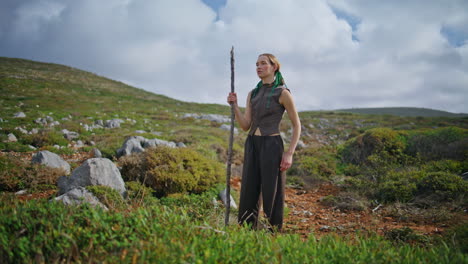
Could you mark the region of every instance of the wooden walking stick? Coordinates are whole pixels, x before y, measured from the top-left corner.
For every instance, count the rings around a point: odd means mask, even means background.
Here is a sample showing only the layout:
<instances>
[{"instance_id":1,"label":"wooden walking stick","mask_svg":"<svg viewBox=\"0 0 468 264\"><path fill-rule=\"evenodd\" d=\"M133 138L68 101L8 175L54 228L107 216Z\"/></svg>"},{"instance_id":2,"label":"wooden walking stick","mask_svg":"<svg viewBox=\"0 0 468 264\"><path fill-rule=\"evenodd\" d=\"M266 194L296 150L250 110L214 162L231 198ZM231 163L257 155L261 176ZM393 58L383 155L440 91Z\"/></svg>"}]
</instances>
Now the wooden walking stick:
<instances>
[{"instance_id":1,"label":"wooden walking stick","mask_svg":"<svg viewBox=\"0 0 468 264\"><path fill-rule=\"evenodd\" d=\"M225 226L227 226L229 222L230 208L230 202L231 204L230 195L230 182L231 174L232 152L233 145L234 123L234 106L235 105L231 104L231 123L229 143L228 154L227 166L226 175L226 205L225 222ZM231 93L234 93L234 47L232 47L230 54L231 55L230 59L231 69Z\"/></svg>"}]
</instances>

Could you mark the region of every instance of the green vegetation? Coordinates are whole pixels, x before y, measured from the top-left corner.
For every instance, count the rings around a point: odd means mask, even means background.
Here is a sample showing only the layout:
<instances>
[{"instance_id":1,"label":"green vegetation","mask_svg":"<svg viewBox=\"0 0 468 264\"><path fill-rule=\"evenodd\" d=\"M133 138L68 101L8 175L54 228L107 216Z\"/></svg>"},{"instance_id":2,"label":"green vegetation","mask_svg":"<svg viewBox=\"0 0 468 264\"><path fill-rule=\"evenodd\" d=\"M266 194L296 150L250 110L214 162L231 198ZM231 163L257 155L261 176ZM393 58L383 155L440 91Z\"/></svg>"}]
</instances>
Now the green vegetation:
<instances>
[{"instance_id":1,"label":"green vegetation","mask_svg":"<svg viewBox=\"0 0 468 264\"><path fill-rule=\"evenodd\" d=\"M125 181L138 181L143 183L148 186L153 188L158 196L165 196L169 194L189 192L190 193L201 193L212 187L221 181L224 171L222 165L218 162L208 159L199 153L189 148L156 147L148 150L142 153L134 154L121 158L120 162L122 166L122 176Z\"/></svg>"},{"instance_id":2,"label":"green vegetation","mask_svg":"<svg viewBox=\"0 0 468 264\"><path fill-rule=\"evenodd\" d=\"M224 207L213 199L224 186L218 184L223 176L227 153L228 132L221 130L218 123L191 118L183 118L185 113L229 115L229 106L180 102L70 67L10 58L0 58L0 154L0 263L58 262L185 263L436 263L467 263L467 226L464 214L468 204L468 184L460 175L468 171L468 117L412 114L413 109L398 108L398 115L360 114L336 111L300 112L303 127L301 139L307 146L296 151L293 166L288 172L288 183L297 187L313 188L320 182L330 182L340 189L338 193L322 198L322 204L344 212L367 211L383 204L383 215L395 217L403 222L432 223L449 223L450 227L440 239L424 236L406 228L387 230L383 236L359 234L349 237L326 236L318 238L312 232L306 240L295 234L254 231L235 225L236 210L232 210L230 227L224 228ZM31 150L29 145L65 156L74 162L96 146L106 157L118 163L127 188L127 196L123 198L116 191L100 186L87 186L110 210L106 211L88 206L68 207L42 199L22 201L10 193L24 189L33 194L45 190L55 190L57 180L64 172L29 163ZM175 149L160 147L117 159L116 152L127 137L136 135L184 143L188 147ZM99 120L109 120L115 118L124 120L120 128L96 128L87 131L83 125L93 126ZM234 164L241 165L245 132L235 136ZM35 119L48 117L60 123L53 126L35 123ZM62 129L79 133L73 141L63 137ZM281 124L281 131L289 138L290 121L286 120ZM9 133L15 134L19 142L5 142ZM26 118L13 118L16 112L25 112ZM78 139L87 145L83 148L74 147Z\"/></svg>"}]
</instances>

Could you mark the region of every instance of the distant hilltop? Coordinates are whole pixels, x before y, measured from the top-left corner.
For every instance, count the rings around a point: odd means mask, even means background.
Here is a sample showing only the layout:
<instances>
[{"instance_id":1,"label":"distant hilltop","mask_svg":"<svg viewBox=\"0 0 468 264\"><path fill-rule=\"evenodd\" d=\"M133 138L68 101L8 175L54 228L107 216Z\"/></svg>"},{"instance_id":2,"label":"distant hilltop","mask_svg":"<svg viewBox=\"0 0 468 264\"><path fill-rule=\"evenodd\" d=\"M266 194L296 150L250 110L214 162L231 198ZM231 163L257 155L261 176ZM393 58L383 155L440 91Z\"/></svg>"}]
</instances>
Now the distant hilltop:
<instances>
[{"instance_id":1,"label":"distant hilltop","mask_svg":"<svg viewBox=\"0 0 468 264\"><path fill-rule=\"evenodd\" d=\"M406 117L419 117L417 116L426 117L468 117L468 114L464 113L453 113L445 111L438 110L426 108L408 107L384 107L380 108L361 108L339 109L334 111L341 112L347 112L360 114L383 115L392 115Z\"/></svg>"}]
</instances>

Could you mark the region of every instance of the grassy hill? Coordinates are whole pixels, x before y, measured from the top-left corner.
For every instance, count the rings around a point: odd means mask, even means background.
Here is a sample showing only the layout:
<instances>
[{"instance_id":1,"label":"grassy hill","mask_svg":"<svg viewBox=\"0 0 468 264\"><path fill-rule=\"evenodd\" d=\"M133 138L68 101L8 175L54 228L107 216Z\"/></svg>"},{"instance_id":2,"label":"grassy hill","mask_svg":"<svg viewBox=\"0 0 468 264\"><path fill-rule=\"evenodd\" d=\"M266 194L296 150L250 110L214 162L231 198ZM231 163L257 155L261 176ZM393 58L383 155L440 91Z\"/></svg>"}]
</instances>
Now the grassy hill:
<instances>
[{"instance_id":1,"label":"grassy hill","mask_svg":"<svg viewBox=\"0 0 468 264\"><path fill-rule=\"evenodd\" d=\"M392 115L406 117L468 117L468 114L464 113L453 113L445 111L438 110L425 108L407 107L385 107L381 108L361 108L339 109L335 111L341 112L345 112L361 114L380 115Z\"/></svg>"},{"instance_id":2,"label":"grassy hill","mask_svg":"<svg viewBox=\"0 0 468 264\"><path fill-rule=\"evenodd\" d=\"M302 124L302 146L295 154L293 167L288 171L287 184L302 190L290 189L297 194L315 191L324 181L338 191L317 201L330 210L330 220L335 213L344 216L360 209L373 221L393 221L404 227L374 233L358 228L359 218L346 225L329 226L324 232L332 235L317 236L324 225L309 225L305 237L298 236L300 224L291 224L281 233L273 234L265 230L253 231L235 224L235 209L229 227L224 227L224 209L220 203L213 204L213 199L222 188L222 183L200 194L181 192L157 198L153 195L154 190L135 182L125 181L130 195L125 199L108 201L112 195L102 190L98 194L108 202L109 212L85 205L75 208L49 202L56 194L55 177L49 185L39 185L38 181L48 176L45 168L32 166L29 161L32 153L46 149L59 154L71 162L72 169L80 165L79 161L94 147L100 149L106 157L121 165L123 178L128 180L128 164L137 164L133 171L139 173L159 168L149 162L139 168L139 156L125 160L117 158L116 152L128 136L141 136L183 143L206 159L197 158L205 163L225 164L229 133L220 128L220 123L183 116L187 113L230 115L230 108L224 105L187 103L152 93L84 71L61 65L9 58L0 58L0 216L0 262L11 263L101 262L138 263L432 263L467 263L467 248L466 183L459 175L468 170L468 121L466 117L412 116L351 113L347 111L308 111L299 113ZM121 119L125 122L118 128L85 129L85 125L92 126L97 120ZM241 132L235 136L234 163L241 166L245 133ZM438 234L415 233L410 226L438 225ZM289 121L285 119L280 128L287 145L291 133ZM48 117L60 123L53 126L38 124L37 119ZM78 138L71 140L64 139L62 129L78 132ZM286 207L285 215L306 212L300 208ZM182 157L184 163L195 156L184 156L175 149L170 157ZM16 135L18 142L5 142L11 132ZM177 169L192 170L179 165L177 159L171 166ZM28 188L26 195L14 195L17 190ZM25 112L26 118L14 118L17 112ZM85 147L74 147L78 140L84 141ZM300 223L317 217L313 212ZM29 133L36 128L38 133Z\"/></svg>"}]
</instances>

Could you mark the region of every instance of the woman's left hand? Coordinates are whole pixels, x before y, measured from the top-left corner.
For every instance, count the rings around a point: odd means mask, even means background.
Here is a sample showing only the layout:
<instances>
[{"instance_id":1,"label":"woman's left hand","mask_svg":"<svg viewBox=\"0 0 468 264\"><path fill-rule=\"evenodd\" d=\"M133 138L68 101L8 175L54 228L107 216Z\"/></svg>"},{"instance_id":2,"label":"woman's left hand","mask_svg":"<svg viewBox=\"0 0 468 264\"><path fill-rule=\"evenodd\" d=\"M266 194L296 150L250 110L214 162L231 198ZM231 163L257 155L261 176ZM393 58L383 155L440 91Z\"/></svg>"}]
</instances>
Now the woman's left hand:
<instances>
[{"instance_id":1,"label":"woman's left hand","mask_svg":"<svg viewBox=\"0 0 468 264\"><path fill-rule=\"evenodd\" d=\"M290 168L292 164L292 154L288 152L284 152L282 158L282 160L280 166L280 171L284 171Z\"/></svg>"}]
</instances>

